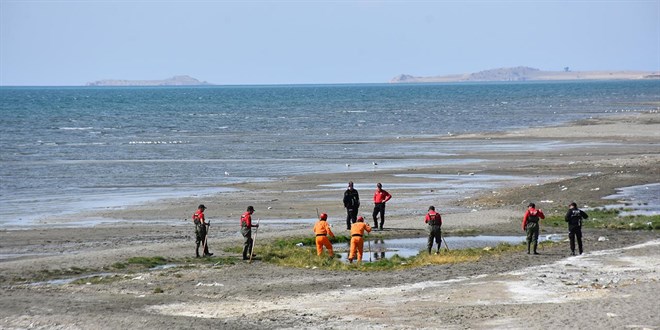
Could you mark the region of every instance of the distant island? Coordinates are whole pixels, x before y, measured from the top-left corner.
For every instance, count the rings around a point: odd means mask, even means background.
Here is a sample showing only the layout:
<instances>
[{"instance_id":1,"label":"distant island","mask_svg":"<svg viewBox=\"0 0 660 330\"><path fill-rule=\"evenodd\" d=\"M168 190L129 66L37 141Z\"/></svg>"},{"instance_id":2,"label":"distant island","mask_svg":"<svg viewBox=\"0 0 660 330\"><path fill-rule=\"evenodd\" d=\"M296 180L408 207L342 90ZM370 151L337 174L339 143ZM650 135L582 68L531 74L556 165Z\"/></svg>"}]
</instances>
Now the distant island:
<instances>
[{"instance_id":1,"label":"distant island","mask_svg":"<svg viewBox=\"0 0 660 330\"><path fill-rule=\"evenodd\" d=\"M506 81L530 81L575 80L624 80L647 79L660 79L660 72L626 71L570 71L569 68L564 68L564 71L543 71L539 69L522 66L510 68L500 68L482 71L475 73L440 76L419 77L403 74L397 76L388 81L391 83L420 83L443 82L473 82Z\"/></svg>"},{"instance_id":2,"label":"distant island","mask_svg":"<svg viewBox=\"0 0 660 330\"><path fill-rule=\"evenodd\" d=\"M182 75L176 76L167 79L159 80L121 80L109 79L92 82L87 83L86 86L191 86L212 85L210 83L196 79L186 75Z\"/></svg>"}]
</instances>

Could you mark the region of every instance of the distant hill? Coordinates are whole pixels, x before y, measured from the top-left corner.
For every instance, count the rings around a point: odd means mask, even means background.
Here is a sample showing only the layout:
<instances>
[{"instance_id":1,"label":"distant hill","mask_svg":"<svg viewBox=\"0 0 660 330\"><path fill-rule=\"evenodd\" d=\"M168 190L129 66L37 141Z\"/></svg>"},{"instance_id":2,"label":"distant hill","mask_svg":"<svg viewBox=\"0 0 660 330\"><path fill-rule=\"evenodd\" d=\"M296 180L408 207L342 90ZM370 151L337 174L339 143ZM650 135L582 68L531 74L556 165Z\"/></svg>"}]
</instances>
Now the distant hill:
<instances>
[{"instance_id":1,"label":"distant hill","mask_svg":"<svg viewBox=\"0 0 660 330\"><path fill-rule=\"evenodd\" d=\"M181 75L179 76L175 76L167 79L159 80L121 80L109 79L92 82L87 83L86 86L189 86L208 85L212 85L204 81L200 81L196 79L186 75Z\"/></svg>"},{"instance_id":2,"label":"distant hill","mask_svg":"<svg viewBox=\"0 0 660 330\"><path fill-rule=\"evenodd\" d=\"M656 79L660 78L660 72L628 71L544 71L539 69L522 66L509 68L500 68L482 71L475 73L440 76L419 77L403 74L397 76L391 79L389 83L418 83L441 82L477 82L500 81L537 81L560 80L622 80L645 79Z\"/></svg>"}]
</instances>

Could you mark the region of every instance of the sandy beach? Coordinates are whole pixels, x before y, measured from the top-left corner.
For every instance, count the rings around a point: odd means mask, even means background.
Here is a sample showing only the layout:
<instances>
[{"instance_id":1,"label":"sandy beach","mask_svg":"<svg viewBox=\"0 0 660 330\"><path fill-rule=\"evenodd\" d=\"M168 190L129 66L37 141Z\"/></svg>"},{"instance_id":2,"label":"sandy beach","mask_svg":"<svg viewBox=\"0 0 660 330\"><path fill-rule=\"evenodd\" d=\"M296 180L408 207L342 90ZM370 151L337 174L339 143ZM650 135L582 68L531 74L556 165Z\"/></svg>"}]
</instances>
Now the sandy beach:
<instances>
[{"instance_id":1,"label":"sandy beach","mask_svg":"<svg viewBox=\"0 0 660 330\"><path fill-rule=\"evenodd\" d=\"M102 210L49 219L47 224L24 230L0 230L0 329L152 329L211 328L248 329L260 328L531 329L559 328L660 329L659 298L653 293L660 290L660 235L655 231L585 230L585 255L570 256L568 243L555 245L536 256L514 253L482 258L477 262L427 266L404 270L375 272L285 268L262 262L246 263L228 249L242 245L238 218L249 204L257 209L253 217L261 221L258 244L282 237L310 236L317 210L327 213L336 233L346 234L342 194L348 181L354 181L363 201L360 213L371 223L371 197L378 181L394 196L387 208L385 230L374 233L383 238L423 237L425 233L424 215L431 204L443 214L443 234L452 236L468 231L484 235L524 235L519 226L528 202L534 202L548 214L563 214L569 202L577 201L580 206L598 207L612 202L601 198L615 193L617 188L660 182L660 116L655 112L584 120L567 125L493 133L400 139L392 143L461 147L458 154L428 156L442 165L393 169L351 170L340 173L286 177L273 181L244 183L225 186L236 190L211 196L171 199L120 209ZM190 216L200 202L207 206L206 216L211 220L210 247L216 256L235 258L235 264L200 264L127 273L110 267L133 257L163 256L169 258L194 257L194 237ZM118 276L112 281L90 284L61 281L42 282L45 273L50 280L73 278L72 269L86 275ZM98 225L77 228L74 224L87 219L97 219ZM566 230L542 227L542 235L561 234Z\"/></svg>"}]
</instances>

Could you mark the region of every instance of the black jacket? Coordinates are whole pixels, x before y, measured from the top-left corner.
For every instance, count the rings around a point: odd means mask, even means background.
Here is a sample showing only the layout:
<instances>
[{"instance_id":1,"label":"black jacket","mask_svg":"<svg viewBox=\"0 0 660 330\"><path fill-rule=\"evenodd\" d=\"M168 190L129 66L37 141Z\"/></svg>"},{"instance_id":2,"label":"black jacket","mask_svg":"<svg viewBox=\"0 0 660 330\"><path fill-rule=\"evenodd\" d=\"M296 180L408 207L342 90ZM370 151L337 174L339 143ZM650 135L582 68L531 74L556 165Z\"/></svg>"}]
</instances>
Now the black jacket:
<instances>
[{"instance_id":1,"label":"black jacket","mask_svg":"<svg viewBox=\"0 0 660 330\"><path fill-rule=\"evenodd\" d=\"M351 209L355 209L359 208L360 204L359 195L358 191L355 189L347 189L344 194L343 201L345 209L346 208Z\"/></svg>"},{"instance_id":2,"label":"black jacket","mask_svg":"<svg viewBox=\"0 0 660 330\"><path fill-rule=\"evenodd\" d=\"M568 222L569 228L580 227L582 226L582 219L587 219L588 215L584 212L583 211L576 208L574 209L569 209L565 217L565 221Z\"/></svg>"}]
</instances>

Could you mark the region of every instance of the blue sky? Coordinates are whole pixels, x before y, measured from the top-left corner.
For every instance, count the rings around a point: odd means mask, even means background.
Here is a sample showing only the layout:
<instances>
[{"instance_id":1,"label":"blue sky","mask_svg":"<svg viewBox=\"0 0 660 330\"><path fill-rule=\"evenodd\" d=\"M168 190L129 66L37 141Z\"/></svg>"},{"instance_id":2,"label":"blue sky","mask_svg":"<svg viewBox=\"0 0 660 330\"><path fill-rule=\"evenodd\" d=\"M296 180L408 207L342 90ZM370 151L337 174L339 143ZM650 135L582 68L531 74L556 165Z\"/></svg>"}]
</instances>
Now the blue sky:
<instances>
[{"instance_id":1,"label":"blue sky","mask_svg":"<svg viewBox=\"0 0 660 330\"><path fill-rule=\"evenodd\" d=\"M80 85L100 79L161 79L184 74L216 84L382 83L401 73L424 76L474 72L494 68L524 65L546 70L560 71L567 66L576 71L599 70L631 70L660 71L660 0L644 1L627 0L617 1L336 1L216 1L76 0L62 1L0 0L0 85Z\"/></svg>"}]
</instances>

